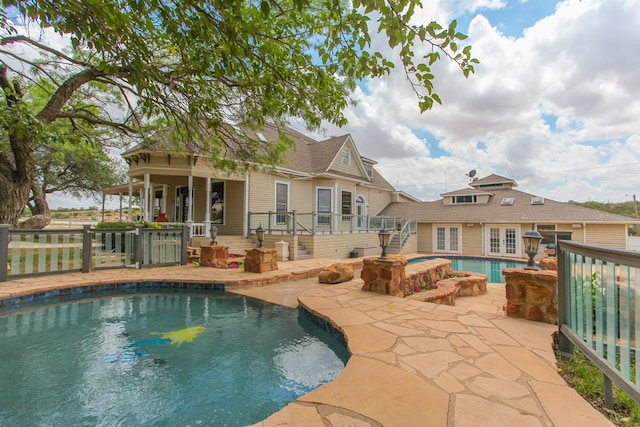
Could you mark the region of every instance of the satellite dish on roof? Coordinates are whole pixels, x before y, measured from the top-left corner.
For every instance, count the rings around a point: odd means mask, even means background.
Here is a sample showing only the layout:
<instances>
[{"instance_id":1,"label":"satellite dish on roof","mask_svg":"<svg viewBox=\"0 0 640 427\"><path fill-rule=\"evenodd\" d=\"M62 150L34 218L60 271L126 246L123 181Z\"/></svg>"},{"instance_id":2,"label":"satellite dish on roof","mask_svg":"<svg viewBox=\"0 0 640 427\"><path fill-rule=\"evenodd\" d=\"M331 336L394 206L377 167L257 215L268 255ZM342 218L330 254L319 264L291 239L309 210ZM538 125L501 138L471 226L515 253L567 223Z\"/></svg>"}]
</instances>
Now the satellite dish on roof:
<instances>
[{"instance_id":1,"label":"satellite dish on roof","mask_svg":"<svg viewBox=\"0 0 640 427\"><path fill-rule=\"evenodd\" d=\"M470 178L473 178L476 174L476 170L474 169L470 170L466 175L467 176Z\"/></svg>"}]
</instances>

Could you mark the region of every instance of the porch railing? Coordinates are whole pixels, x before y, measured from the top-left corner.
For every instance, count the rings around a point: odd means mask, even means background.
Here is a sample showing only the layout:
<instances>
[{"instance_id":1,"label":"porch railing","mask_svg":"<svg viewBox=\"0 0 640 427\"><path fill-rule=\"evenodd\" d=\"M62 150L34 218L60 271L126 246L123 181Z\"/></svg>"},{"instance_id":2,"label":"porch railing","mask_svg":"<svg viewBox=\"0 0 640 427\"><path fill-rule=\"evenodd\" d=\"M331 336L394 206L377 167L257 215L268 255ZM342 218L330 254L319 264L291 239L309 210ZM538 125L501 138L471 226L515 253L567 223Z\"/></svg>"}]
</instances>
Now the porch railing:
<instances>
[{"instance_id":1,"label":"porch railing","mask_svg":"<svg viewBox=\"0 0 640 427\"><path fill-rule=\"evenodd\" d=\"M0 225L0 282L19 277L67 272L88 272L94 270L115 268L187 264L187 243L190 231L186 225L179 228L150 228L94 229L87 224L81 229L11 230L8 225Z\"/></svg>"},{"instance_id":2,"label":"porch railing","mask_svg":"<svg viewBox=\"0 0 640 427\"><path fill-rule=\"evenodd\" d=\"M396 217L364 216L314 212L308 213L300 213L296 211L286 212L270 212L249 212L248 217L249 231L252 232L260 226L264 229L267 234L296 234L300 235L357 233L376 232L384 228L394 230L401 219Z\"/></svg>"},{"instance_id":3,"label":"porch railing","mask_svg":"<svg viewBox=\"0 0 640 427\"><path fill-rule=\"evenodd\" d=\"M559 349L562 354L572 355L574 345L603 372L605 383L605 401L609 409L613 407L612 381L637 402L640 403L640 374L636 368L640 355L638 351L640 340L640 317L636 314L640 304L640 253L637 252L595 247L560 239L558 243L558 275Z\"/></svg>"}]
</instances>

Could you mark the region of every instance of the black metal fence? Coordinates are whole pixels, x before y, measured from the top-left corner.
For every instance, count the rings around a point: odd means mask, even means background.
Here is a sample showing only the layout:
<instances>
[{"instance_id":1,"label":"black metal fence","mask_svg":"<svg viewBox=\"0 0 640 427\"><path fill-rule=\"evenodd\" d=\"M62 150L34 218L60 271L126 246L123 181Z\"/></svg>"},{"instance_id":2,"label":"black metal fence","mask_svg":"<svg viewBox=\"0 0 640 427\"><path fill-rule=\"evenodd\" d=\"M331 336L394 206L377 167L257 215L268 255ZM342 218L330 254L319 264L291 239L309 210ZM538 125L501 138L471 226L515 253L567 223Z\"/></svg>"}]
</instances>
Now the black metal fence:
<instances>
[{"instance_id":1,"label":"black metal fence","mask_svg":"<svg viewBox=\"0 0 640 427\"><path fill-rule=\"evenodd\" d=\"M189 230L186 224L179 228L143 228L139 225L134 228L110 229L97 229L87 225L79 229L14 230L5 224L0 224L0 283L11 278L67 272L86 272L103 269L132 267L178 265L187 263L187 244L189 237Z\"/></svg>"}]
</instances>

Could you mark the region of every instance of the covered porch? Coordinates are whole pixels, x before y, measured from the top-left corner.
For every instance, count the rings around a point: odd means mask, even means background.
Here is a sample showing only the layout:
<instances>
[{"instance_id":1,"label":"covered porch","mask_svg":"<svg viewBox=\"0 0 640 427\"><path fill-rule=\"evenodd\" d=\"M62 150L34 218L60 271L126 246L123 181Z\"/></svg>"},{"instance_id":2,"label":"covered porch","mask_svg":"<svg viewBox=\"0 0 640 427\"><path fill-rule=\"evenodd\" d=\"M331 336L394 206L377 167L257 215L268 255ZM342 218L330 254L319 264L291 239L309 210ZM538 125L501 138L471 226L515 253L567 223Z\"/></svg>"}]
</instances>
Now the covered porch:
<instances>
[{"instance_id":1,"label":"covered porch","mask_svg":"<svg viewBox=\"0 0 640 427\"><path fill-rule=\"evenodd\" d=\"M129 222L140 221L162 223L185 224L190 228L190 237L199 237L210 238L211 227L215 225L220 235L246 236L249 232L247 221L248 194L247 181L243 175L219 177L190 175L187 176L170 175L171 170L163 170L162 173L145 173L140 176L129 176L129 183L103 189L103 201L106 196L119 196L119 220ZM134 207L139 209L139 215L134 215Z\"/></svg>"}]
</instances>

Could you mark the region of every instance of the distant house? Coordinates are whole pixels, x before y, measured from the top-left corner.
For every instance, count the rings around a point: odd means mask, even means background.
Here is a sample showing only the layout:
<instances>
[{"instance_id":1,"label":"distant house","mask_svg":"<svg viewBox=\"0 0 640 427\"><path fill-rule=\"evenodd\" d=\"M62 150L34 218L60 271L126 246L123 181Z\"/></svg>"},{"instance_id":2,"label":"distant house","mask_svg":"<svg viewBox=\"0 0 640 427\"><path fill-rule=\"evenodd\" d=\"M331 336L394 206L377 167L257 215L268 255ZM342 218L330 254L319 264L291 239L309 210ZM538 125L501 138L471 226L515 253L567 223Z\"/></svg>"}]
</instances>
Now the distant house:
<instances>
[{"instance_id":1,"label":"distant house","mask_svg":"<svg viewBox=\"0 0 640 427\"><path fill-rule=\"evenodd\" d=\"M391 203L378 214L386 216L407 217L417 221L417 248L419 252L476 256L525 257L521 235L534 226L545 238L544 244L554 241L556 231L570 232L571 240L592 245L624 249L628 247L628 226L640 222L630 218L544 198L540 196L516 190L517 185L514 180L494 174L471 182L467 188L441 194L442 200L430 202Z\"/></svg>"},{"instance_id":2,"label":"distant house","mask_svg":"<svg viewBox=\"0 0 640 427\"><path fill-rule=\"evenodd\" d=\"M377 214L391 202L415 202L419 200L396 190L375 169L376 162L360 155L350 134L318 141L287 127L286 136L294 141L295 147L288 151L285 162L279 166L273 167L260 164L249 164L247 168L232 174L214 169L196 149L173 155L169 145L160 141L150 146L137 146L122 154L128 164L129 183L104 190L105 195L140 195L143 220L152 221L167 217L168 222L189 223L192 238L208 241L210 227L215 224L220 236L254 236L258 227L265 229L265 246L274 247L276 241L289 242L290 259L298 259L307 254L316 257L347 258L355 248L378 248L378 231L383 227L404 230L403 246L398 244L398 250L415 252L415 236L409 232L409 222L400 218L380 218ZM267 124L260 132L236 131L232 138L250 137L254 141L276 141L279 137L277 127Z\"/></svg>"}]
</instances>

